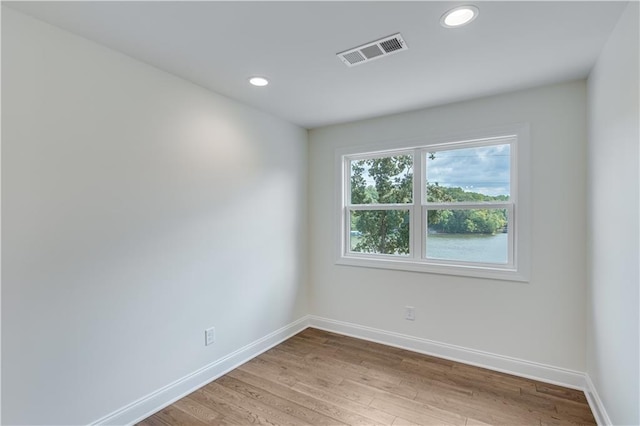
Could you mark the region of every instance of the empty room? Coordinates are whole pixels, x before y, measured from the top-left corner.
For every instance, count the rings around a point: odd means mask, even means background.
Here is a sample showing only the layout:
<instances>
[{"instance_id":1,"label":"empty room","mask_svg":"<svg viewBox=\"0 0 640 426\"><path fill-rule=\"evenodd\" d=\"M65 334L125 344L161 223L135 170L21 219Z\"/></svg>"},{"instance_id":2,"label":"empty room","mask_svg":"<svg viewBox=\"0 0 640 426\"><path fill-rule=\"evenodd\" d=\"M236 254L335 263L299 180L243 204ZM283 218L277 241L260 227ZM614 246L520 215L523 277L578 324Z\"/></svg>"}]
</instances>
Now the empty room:
<instances>
[{"instance_id":1,"label":"empty room","mask_svg":"<svg viewBox=\"0 0 640 426\"><path fill-rule=\"evenodd\" d=\"M0 423L4 425L566 425L640 425L640 214L639 1L456 1L35 1L1 2L1 362Z\"/></svg>"}]
</instances>

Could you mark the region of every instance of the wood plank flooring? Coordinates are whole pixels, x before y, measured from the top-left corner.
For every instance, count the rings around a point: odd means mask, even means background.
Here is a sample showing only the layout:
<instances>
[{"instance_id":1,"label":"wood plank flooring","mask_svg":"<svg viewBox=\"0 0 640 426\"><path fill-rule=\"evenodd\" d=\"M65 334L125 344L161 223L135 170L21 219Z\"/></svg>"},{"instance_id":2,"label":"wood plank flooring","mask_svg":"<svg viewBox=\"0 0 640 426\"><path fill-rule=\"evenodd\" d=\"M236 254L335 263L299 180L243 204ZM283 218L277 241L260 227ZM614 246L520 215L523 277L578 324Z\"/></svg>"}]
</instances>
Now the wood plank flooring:
<instances>
[{"instance_id":1,"label":"wood plank flooring","mask_svg":"<svg viewBox=\"0 0 640 426\"><path fill-rule=\"evenodd\" d=\"M309 328L139 423L140 426L192 425L243 425L254 424L277 425L482 425L490 424L513 425L596 425L583 392L492 371L327 332Z\"/></svg>"}]
</instances>

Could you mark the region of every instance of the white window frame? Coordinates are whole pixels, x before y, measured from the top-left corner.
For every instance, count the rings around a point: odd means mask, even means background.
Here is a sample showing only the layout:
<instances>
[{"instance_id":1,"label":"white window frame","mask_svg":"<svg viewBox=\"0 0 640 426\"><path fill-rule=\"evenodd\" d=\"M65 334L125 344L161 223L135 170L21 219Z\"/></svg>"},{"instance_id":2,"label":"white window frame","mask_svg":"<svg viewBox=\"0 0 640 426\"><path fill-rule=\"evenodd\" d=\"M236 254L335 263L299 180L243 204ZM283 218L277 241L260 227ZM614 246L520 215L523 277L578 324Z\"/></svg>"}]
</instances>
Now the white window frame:
<instances>
[{"instance_id":1,"label":"white window frame","mask_svg":"<svg viewBox=\"0 0 640 426\"><path fill-rule=\"evenodd\" d=\"M344 148L336 150L336 263L342 265L401 270L525 282L529 281L530 227L529 124L519 124L454 135L424 138L407 141L398 141L366 146ZM427 203L425 199L426 192L424 174L427 152L494 145L510 143L511 162L510 167L511 192L509 201L484 203L463 202L447 203ZM473 208L503 208L508 210L509 218L508 238L509 258L507 264L478 263L426 258L426 211L437 209L469 209ZM413 204L350 205L350 161L394 155L413 155ZM355 210L410 210L410 255L387 255L352 252L350 248L350 211Z\"/></svg>"}]
</instances>

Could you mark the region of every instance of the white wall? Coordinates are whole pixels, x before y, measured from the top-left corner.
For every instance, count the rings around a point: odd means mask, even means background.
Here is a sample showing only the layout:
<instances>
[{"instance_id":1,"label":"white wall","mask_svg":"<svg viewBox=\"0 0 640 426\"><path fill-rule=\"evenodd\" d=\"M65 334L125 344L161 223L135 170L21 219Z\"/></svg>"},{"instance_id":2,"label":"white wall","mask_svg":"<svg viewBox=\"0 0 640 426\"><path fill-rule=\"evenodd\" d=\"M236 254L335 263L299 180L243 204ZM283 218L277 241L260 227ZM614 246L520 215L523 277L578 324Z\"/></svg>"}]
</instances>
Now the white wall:
<instances>
[{"instance_id":1,"label":"white wall","mask_svg":"<svg viewBox=\"0 0 640 426\"><path fill-rule=\"evenodd\" d=\"M589 116L588 178L589 194L588 202L589 258L587 365L586 370L594 385L613 424L640 424L639 286L640 282L639 263L640 259L639 228L640 155L639 88L639 2L630 2L602 52L588 80Z\"/></svg>"},{"instance_id":2,"label":"white wall","mask_svg":"<svg viewBox=\"0 0 640 426\"><path fill-rule=\"evenodd\" d=\"M585 369L585 227L586 86L584 80L363 121L310 130L310 239L313 243L310 248L311 311L314 315L469 348L579 371ZM374 145L387 141L452 134L495 126L526 122L531 124L532 236L531 281L523 283L335 265L334 240L334 152L338 147ZM416 321L403 320L404 305L416 306Z\"/></svg>"},{"instance_id":3,"label":"white wall","mask_svg":"<svg viewBox=\"0 0 640 426\"><path fill-rule=\"evenodd\" d=\"M132 59L3 7L2 20L2 250L2 370L3 424L88 424L307 314L306 273L307 131L198 87ZM204 328L215 325L218 339L214 346L204 347Z\"/></svg>"}]
</instances>

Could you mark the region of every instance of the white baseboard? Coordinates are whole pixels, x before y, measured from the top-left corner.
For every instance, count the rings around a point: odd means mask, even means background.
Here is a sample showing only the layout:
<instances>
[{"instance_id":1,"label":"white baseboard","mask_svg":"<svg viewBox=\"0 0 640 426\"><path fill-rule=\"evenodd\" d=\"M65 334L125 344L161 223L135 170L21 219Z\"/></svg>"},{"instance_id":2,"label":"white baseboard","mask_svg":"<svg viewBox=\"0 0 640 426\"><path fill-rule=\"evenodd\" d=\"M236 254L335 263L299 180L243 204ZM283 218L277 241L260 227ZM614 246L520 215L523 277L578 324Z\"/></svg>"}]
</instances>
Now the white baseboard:
<instances>
[{"instance_id":1,"label":"white baseboard","mask_svg":"<svg viewBox=\"0 0 640 426\"><path fill-rule=\"evenodd\" d=\"M611 425L610 420L588 375L580 372L439 342L359 325L315 316L306 316L294 322L170 384L92 423L92 425L131 425L149 416L255 357L308 327L312 327L353 337L476 366L584 391L596 419L598 425Z\"/></svg>"},{"instance_id":2,"label":"white baseboard","mask_svg":"<svg viewBox=\"0 0 640 426\"><path fill-rule=\"evenodd\" d=\"M307 328L309 323L309 317L306 316L273 332L192 373L92 423L92 425L130 425L140 421L181 398L232 370L292 336Z\"/></svg>"},{"instance_id":3,"label":"white baseboard","mask_svg":"<svg viewBox=\"0 0 640 426\"><path fill-rule=\"evenodd\" d=\"M589 405L598 425L600 426L611 425L613 424L607 412L589 375L585 374L586 383L585 392Z\"/></svg>"},{"instance_id":4,"label":"white baseboard","mask_svg":"<svg viewBox=\"0 0 640 426\"><path fill-rule=\"evenodd\" d=\"M315 316L310 316L309 326L324 330L400 348L493 370L584 391L586 387L585 373L524 360L443 343L345 322L328 319Z\"/></svg>"}]
</instances>

